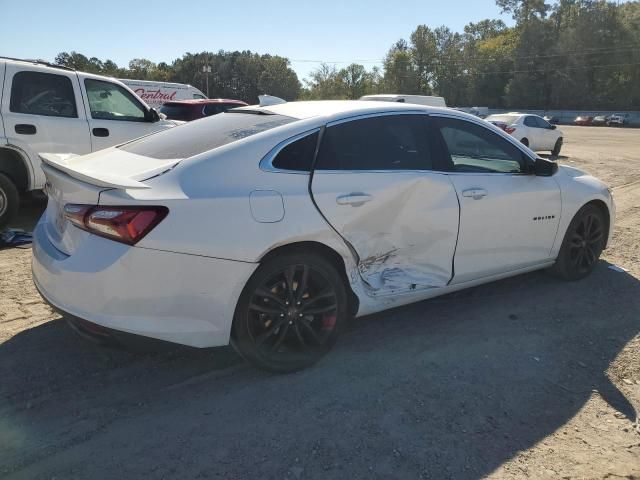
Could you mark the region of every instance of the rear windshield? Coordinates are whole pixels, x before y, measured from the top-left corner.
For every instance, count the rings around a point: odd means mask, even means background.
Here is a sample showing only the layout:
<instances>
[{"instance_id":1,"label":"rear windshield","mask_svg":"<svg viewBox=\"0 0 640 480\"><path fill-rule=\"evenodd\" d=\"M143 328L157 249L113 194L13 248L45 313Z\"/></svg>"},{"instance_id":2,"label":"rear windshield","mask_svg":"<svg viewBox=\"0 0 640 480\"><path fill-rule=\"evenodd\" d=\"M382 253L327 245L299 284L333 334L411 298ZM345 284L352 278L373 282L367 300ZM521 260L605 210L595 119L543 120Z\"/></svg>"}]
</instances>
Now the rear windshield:
<instances>
[{"instance_id":1,"label":"rear windshield","mask_svg":"<svg viewBox=\"0 0 640 480\"><path fill-rule=\"evenodd\" d=\"M492 115L487 117L486 116L485 120L491 122L502 122L507 124L511 124L513 122L517 119L517 117L512 115Z\"/></svg>"},{"instance_id":2,"label":"rear windshield","mask_svg":"<svg viewBox=\"0 0 640 480\"><path fill-rule=\"evenodd\" d=\"M166 115L168 119L186 121L190 119L190 107L186 105L165 104L160 108L160 112Z\"/></svg>"},{"instance_id":3,"label":"rear windshield","mask_svg":"<svg viewBox=\"0 0 640 480\"><path fill-rule=\"evenodd\" d=\"M271 114L267 115L251 113L222 113L153 134L128 143L118 147L123 150L140 155L160 159L178 159L187 158L262 132L296 121L296 119L287 116Z\"/></svg>"}]
</instances>

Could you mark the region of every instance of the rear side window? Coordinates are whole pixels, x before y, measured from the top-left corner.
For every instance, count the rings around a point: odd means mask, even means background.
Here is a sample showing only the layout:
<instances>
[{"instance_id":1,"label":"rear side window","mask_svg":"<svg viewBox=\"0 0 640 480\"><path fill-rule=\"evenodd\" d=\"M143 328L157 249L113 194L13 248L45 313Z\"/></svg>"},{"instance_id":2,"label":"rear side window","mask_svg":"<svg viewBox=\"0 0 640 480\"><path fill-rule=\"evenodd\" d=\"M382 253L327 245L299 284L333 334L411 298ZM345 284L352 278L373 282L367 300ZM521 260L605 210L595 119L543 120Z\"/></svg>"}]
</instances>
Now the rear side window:
<instances>
[{"instance_id":1,"label":"rear side window","mask_svg":"<svg viewBox=\"0 0 640 480\"><path fill-rule=\"evenodd\" d=\"M279 115L269 115L250 113L223 113L192 122L132 141L119 147L123 150L136 154L159 159L178 159L191 157L253 135L296 121L295 118Z\"/></svg>"},{"instance_id":2,"label":"rear side window","mask_svg":"<svg viewBox=\"0 0 640 480\"><path fill-rule=\"evenodd\" d=\"M527 171L527 158L524 153L511 143L494 132L486 128L468 121L448 118L438 118L437 123L448 150L451 163L449 169L456 172L485 173L523 173Z\"/></svg>"},{"instance_id":3,"label":"rear side window","mask_svg":"<svg viewBox=\"0 0 640 480\"><path fill-rule=\"evenodd\" d=\"M73 118L77 118L77 112L75 98L71 81L67 76L46 73L22 71L15 74L13 79L10 102L10 111L17 113Z\"/></svg>"},{"instance_id":4,"label":"rear side window","mask_svg":"<svg viewBox=\"0 0 640 480\"><path fill-rule=\"evenodd\" d=\"M272 166L279 169L298 171L310 171L317 144L319 133L315 132L291 143L284 147L277 155L272 162Z\"/></svg>"},{"instance_id":5,"label":"rear side window","mask_svg":"<svg viewBox=\"0 0 640 480\"><path fill-rule=\"evenodd\" d=\"M427 136L426 119L421 115L391 115L355 120L328 127L325 132L319 151L316 170L432 170L432 158L430 146Z\"/></svg>"},{"instance_id":6,"label":"rear side window","mask_svg":"<svg viewBox=\"0 0 640 480\"><path fill-rule=\"evenodd\" d=\"M538 122L537 122L535 117L530 116L526 116L524 120L524 125L531 127L538 128L539 128Z\"/></svg>"},{"instance_id":7,"label":"rear side window","mask_svg":"<svg viewBox=\"0 0 640 480\"><path fill-rule=\"evenodd\" d=\"M165 104L160 108L160 112L166 115L168 119L184 121L188 121L190 118L190 107L187 105Z\"/></svg>"}]
</instances>

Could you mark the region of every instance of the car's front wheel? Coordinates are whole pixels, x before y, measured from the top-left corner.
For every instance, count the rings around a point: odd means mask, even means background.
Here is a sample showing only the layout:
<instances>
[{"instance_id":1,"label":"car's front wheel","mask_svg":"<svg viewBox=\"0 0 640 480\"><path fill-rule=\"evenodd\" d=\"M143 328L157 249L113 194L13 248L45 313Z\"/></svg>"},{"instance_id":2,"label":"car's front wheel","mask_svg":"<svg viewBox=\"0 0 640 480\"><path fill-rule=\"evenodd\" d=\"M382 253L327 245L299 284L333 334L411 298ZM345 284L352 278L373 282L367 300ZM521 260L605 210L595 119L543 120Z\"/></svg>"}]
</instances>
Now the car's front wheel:
<instances>
[{"instance_id":1,"label":"car's front wheel","mask_svg":"<svg viewBox=\"0 0 640 480\"><path fill-rule=\"evenodd\" d=\"M559 155L563 144L563 140L562 138L558 138L556 142L552 151L552 155L554 156L558 156Z\"/></svg>"},{"instance_id":2,"label":"car's front wheel","mask_svg":"<svg viewBox=\"0 0 640 480\"><path fill-rule=\"evenodd\" d=\"M333 347L347 315L347 296L344 281L334 265L320 256L312 254L291 254L274 257L262 264L249 280L242 293L235 312L232 336L232 344L244 358L257 367L274 372L283 373L299 370L314 364Z\"/></svg>"},{"instance_id":3,"label":"car's front wheel","mask_svg":"<svg viewBox=\"0 0 640 480\"><path fill-rule=\"evenodd\" d=\"M607 228L604 216L601 210L594 205L588 204L579 210L571 222L567 230L555 264L551 269L552 273L566 280L578 280L587 276L593 271L604 248L606 240Z\"/></svg>"}]
</instances>

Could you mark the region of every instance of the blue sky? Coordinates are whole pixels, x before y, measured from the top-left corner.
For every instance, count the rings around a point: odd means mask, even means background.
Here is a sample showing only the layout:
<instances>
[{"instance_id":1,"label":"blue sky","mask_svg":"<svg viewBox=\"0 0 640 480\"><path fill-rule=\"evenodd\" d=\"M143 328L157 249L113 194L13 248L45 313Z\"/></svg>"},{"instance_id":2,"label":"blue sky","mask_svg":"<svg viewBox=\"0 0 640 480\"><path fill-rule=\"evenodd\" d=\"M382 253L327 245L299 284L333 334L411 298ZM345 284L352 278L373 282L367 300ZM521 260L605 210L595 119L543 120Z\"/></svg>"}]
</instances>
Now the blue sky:
<instances>
[{"instance_id":1,"label":"blue sky","mask_svg":"<svg viewBox=\"0 0 640 480\"><path fill-rule=\"evenodd\" d=\"M175 0L129 1L112 0L105 2L68 0L58 1L0 0L2 27L0 31L0 55L13 57L54 59L57 53L72 50L104 60L108 58L125 67L131 58L144 57L156 62L169 62L187 52L227 50L245 50L282 55L291 59L293 67L301 79L319 65L314 61L337 62L338 68L352 62L362 63L368 68L378 64L392 43L401 38L407 38L416 26L423 23L433 28L443 24L458 32L469 22L500 16L494 0L405 0L399 3L388 0L351 1L325 0L306 4L299 1L286 0L269 2L248 0L231 2ZM510 17L501 16L509 24Z\"/></svg>"}]
</instances>

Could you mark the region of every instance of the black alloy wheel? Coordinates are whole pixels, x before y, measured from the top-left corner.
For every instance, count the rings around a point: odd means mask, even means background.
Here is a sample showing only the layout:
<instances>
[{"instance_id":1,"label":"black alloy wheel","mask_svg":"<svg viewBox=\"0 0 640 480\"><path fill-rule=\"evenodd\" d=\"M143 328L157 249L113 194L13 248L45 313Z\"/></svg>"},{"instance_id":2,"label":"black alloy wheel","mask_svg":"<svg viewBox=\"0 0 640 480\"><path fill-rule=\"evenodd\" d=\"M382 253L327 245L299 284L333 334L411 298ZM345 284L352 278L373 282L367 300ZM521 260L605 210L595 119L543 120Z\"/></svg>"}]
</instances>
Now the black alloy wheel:
<instances>
[{"instance_id":1,"label":"black alloy wheel","mask_svg":"<svg viewBox=\"0 0 640 480\"><path fill-rule=\"evenodd\" d=\"M262 265L247 284L238 305L234 322L234 345L245 358L260 368L277 372L295 371L312 365L331 349L337 338L340 326L346 314L346 295L343 281L333 265L319 256L288 255L282 258L276 258Z\"/></svg>"},{"instance_id":2,"label":"black alloy wheel","mask_svg":"<svg viewBox=\"0 0 640 480\"><path fill-rule=\"evenodd\" d=\"M551 268L551 272L567 280L577 280L588 276L594 269L605 246L608 234L606 221L603 212L593 204L587 204L579 210L568 227L555 265Z\"/></svg>"},{"instance_id":3,"label":"black alloy wheel","mask_svg":"<svg viewBox=\"0 0 640 480\"><path fill-rule=\"evenodd\" d=\"M569 248L569 255L571 263L575 270L581 273L587 273L591 271L596 263L601 252L604 236L604 226L600 217L597 213L593 212L584 215L580 220L570 239Z\"/></svg>"}]
</instances>

